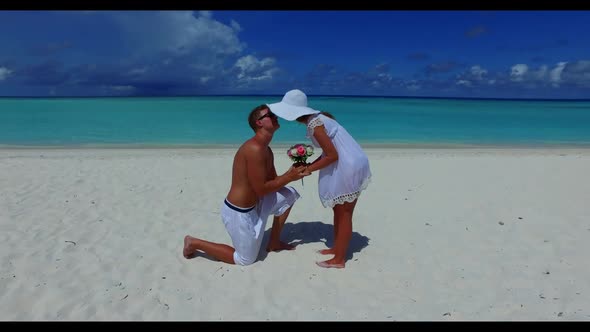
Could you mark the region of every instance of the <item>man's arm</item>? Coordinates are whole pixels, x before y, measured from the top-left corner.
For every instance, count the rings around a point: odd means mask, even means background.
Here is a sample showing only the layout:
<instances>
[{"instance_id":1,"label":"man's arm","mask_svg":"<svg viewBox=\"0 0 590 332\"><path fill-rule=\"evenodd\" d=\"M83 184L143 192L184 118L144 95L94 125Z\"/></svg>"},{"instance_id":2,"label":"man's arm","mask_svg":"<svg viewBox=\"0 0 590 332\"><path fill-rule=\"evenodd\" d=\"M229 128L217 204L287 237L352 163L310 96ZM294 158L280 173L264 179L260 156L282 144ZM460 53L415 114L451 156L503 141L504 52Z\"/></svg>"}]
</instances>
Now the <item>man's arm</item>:
<instances>
[{"instance_id":1,"label":"man's arm","mask_svg":"<svg viewBox=\"0 0 590 332\"><path fill-rule=\"evenodd\" d=\"M274 161L274 155L272 150L269 146L268 148L271 160L271 164L270 162L271 167L270 171L271 179L273 179L277 177L278 176L275 168Z\"/></svg>"},{"instance_id":2,"label":"man's arm","mask_svg":"<svg viewBox=\"0 0 590 332\"><path fill-rule=\"evenodd\" d=\"M257 145L251 145L246 148L247 171L250 184L258 197L261 197L269 193L278 191L281 188L290 182L300 179L307 174L302 174L306 166L301 166L296 168L290 167L288 171L282 175L278 176L271 180L266 181L267 169L267 149Z\"/></svg>"}]
</instances>

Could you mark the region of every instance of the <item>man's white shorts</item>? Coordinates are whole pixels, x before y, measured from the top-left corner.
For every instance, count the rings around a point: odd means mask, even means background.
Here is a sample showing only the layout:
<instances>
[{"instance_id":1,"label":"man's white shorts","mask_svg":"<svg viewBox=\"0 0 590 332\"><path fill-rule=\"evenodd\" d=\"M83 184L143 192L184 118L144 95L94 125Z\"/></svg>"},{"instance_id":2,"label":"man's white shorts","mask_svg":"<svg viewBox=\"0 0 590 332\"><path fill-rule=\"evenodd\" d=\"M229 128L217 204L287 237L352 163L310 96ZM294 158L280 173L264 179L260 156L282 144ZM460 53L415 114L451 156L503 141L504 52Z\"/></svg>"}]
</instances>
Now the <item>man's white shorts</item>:
<instances>
[{"instance_id":1,"label":"man's white shorts","mask_svg":"<svg viewBox=\"0 0 590 332\"><path fill-rule=\"evenodd\" d=\"M246 208L236 207L226 200L222 203L221 214L222 220L232 240L233 246L235 250L233 257L236 264L241 265L248 265L253 263L257 259L262 242L263 237L267 220L270 215L280 216L290 207L291 207L300 196L294 188L289 186L285 186L276 192L270 193L261 198L256 206L249 210Z\"/></svg>"}]
</instances>

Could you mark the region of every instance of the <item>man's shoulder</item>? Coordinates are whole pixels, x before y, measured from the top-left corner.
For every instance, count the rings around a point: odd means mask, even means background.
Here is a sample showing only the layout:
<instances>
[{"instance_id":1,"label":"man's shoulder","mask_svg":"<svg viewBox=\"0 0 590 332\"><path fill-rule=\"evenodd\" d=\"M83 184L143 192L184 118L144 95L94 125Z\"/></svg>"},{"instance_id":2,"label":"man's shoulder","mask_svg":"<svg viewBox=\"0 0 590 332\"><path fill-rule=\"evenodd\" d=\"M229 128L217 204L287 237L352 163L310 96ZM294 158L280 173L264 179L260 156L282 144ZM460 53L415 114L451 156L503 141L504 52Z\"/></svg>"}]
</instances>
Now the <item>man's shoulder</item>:
<instances>
[{"instance_id":1,"label":"man's shoulder","mask_svg":"<svg viewBox=\"0 0 590 332\"><path fill-rule=\"evenodd\" d=\"M251 138L243 143L239 150L239 151L243 151L249 153L259 153L265 151L265 147L261 144L255 140Z\"/></svg>"}]
</instances>

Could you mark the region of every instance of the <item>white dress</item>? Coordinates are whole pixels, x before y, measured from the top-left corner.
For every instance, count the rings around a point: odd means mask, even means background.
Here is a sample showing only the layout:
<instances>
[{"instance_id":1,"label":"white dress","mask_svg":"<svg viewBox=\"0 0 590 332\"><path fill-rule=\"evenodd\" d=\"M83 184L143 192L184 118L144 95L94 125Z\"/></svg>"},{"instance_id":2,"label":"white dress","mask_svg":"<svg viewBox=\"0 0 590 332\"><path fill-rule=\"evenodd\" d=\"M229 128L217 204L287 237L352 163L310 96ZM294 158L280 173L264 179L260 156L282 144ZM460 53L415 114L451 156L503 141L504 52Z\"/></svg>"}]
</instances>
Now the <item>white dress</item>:
<instances>
[{"instance_id":1,"label":"white dress","mask_svg":"<svg viewBox=\"0 0 590 332\"><path fill-rule=\"evenodd\" d=\"M362 190L366 189L371 179L371 173L368 159L361 147L347 131L336 121L322 114L316 114L308 121L307 128L307 137L310 138L314 146L320 148L320 146L317 141L313 136L314 128L323 124L326 131L338 153L338 160L324 168L320 169L318 184L319 197L324 207L333 207L337 204L342 204L346 202L352 202L360 196Z\"/></svg>"}]
</instances>

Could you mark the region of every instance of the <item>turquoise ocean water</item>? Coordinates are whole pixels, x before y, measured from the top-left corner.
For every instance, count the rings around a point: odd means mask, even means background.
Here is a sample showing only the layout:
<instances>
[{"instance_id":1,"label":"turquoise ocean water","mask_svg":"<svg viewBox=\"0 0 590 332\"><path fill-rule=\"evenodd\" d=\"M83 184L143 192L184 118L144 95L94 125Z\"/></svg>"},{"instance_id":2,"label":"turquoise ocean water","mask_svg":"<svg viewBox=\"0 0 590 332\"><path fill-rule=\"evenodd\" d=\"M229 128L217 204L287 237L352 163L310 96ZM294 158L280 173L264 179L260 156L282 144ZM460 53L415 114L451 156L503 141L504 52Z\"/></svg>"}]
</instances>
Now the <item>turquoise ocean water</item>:
<instances>
[{"instance_id":1,"label":"turquoise ocean water","mask_svg":"<svg viewBox=\"0 0 590 332\"><path fill-rule=\"evenodd\" d=\"M239 144L254 134L247 124L247 116L251 109L260 104L280 101L281 96L217 96L213 97L117 98L0 98L0 146L43 146L47 147L112 146L174 147L207 145L222 146ZM309 106L319 110L329 111L361 144L438 145L544 146L549 145L590 147L590 101L552 101L398 98L368 97L331 97L309 96ZM304 125L280 120L281 128L275 135L274 144L289 144L306 141Z\"/></svg>"}]
</instances>

